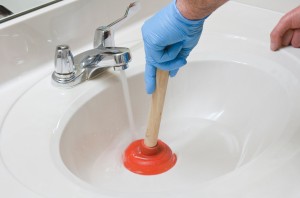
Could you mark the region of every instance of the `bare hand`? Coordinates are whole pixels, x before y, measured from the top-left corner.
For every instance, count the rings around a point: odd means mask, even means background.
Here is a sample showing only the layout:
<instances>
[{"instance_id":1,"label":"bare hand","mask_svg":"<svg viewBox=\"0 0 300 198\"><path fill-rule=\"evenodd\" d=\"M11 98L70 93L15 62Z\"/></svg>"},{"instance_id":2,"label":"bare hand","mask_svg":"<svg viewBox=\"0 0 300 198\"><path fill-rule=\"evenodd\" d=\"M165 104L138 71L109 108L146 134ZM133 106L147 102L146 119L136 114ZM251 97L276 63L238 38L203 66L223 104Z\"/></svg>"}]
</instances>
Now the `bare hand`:
<instances>
[{"instance_id":1,"label":"bare hand","mask_svg":"<svg viewBox=\"0 0 300 198\"><path fill-rule=\"evenodd\" d=\"M300 6L292 10L283 16L275 27L271 33L270 38L271 36L271 50L275 51L285 46L291 45L296 48L300 48Z\"/></svg>"}]
</instances>

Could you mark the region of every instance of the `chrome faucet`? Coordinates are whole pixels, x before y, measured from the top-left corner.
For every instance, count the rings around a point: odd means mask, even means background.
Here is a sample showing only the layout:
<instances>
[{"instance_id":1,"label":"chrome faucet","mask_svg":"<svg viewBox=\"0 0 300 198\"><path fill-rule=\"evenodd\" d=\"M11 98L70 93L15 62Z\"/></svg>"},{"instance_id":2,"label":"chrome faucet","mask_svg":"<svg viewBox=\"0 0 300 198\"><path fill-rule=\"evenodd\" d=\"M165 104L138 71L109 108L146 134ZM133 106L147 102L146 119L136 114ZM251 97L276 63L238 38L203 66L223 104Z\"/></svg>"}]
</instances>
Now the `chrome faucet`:
<instances>
[{"instance_id":1,"label":"chrome faucet","mask_svg":"<svg viewBox=\"0 0 300 198\"><path fill-rule=\"evenodd\" d=\"M68 45L60 45L56 47L55 58L55 69L52 75L52 81L56 86L69 88L74 86L94 77L112 66L116 72L117 71L124 70L128 68L128 64L131 60L131 56L129 48L121 47L115 47L114 42L114 33L113 29L122 22L122 23L131 16L136 13L140 6L138 2L134 2L129 5L126 11L124 16L118 19L110 24L106 26L102 26L96 29L94 37L94 48L81 53L75 56L73 56L71 51Z\"/></svg>"}]
</instances>

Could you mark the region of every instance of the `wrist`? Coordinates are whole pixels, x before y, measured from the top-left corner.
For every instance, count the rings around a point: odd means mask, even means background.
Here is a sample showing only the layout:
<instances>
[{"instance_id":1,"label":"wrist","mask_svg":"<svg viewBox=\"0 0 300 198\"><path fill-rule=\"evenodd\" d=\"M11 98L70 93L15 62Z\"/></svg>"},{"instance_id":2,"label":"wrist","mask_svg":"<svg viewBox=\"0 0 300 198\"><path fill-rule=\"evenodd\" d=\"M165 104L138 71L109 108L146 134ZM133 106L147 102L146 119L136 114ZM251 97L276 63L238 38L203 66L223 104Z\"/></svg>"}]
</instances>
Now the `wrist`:
<instances>
[{"instance_id":1,"label":"wrist","mask_svg":"<svg viewBox=\"0 0 300 198\"><path fill-rule=\"evenodd\" d=\"M206 17L209 15L219 7L229 0L213 0L215 1L209 0L175 0L177 8L184 18L191 20L198 20Z\"/></svg>"},{"instance_id":2,"label":"wrist","mask_svg":"<svg viewBox=\"0 0 300 198\"><path fill-rule=\"evenodd\" d=\"M197 8L195 1L191 1L188 3L187 4L186 0L177 0L176 2L176 6L179 11L182 15L184 17L187 19L192 20L198 20L203 18L210 14L211 13L207 13L207 11L204 11L203 13L203 9L201 12L201 9L199 8Z\"/></svg>"},{"instance_id":3,"label":"wrist","mask_svg":"<svg viewBox=\"0 0 300 198\"><path fill-rule=\"evenodd\" d=\"M193 20L188 18L184 16L178 8L177 5L177 1L179 0L173 0L173 1L170 6L171 6L172 14L177 21L178 21L185 26L186 26L190 28L196 27L194 28L202 27L202 26L204 22L207 17L208 16L203 17L200 19L195 19Z\"/></svg>"}]
</instances>

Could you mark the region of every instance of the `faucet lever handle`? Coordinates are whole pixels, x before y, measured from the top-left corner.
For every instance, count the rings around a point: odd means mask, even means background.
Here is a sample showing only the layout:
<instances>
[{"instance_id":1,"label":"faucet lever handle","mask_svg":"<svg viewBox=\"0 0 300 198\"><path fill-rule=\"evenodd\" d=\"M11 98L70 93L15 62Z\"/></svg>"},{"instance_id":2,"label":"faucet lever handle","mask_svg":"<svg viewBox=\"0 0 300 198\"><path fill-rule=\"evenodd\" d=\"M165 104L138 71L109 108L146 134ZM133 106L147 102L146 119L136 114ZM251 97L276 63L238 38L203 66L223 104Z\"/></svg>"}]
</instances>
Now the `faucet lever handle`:
<instances>
[{"instance_id":1,"label":"faucet lever handle","mask_svg":"<svg viewBox=\"0 0 300 198\"><path fill-rule=\"evenodd\" d=\"M94 48L109 47L114 47L114 35L112 30L115 29L116 29L120 26L127 20L137 12L140 8L140 3L138 2L133 2L128 6L124 15L124 16L118 19L106 26L100 26L100 27L96 29L94 39Z\"/></svg>"},{"instance_id":2,"label":"faucet lever handle","mask_svg":"<svg viewBox=\"0 0 300 198\"><path fill-rule=\"evenodd\" d=\"M114 47L115 46L114 41L114 35L112 30L107 26L100 26L100 27L96 29L94 37L94 48Z\"/></svg>"},{"instance_id":3,"label":"faucet lever handle","mask_svg":"<svg viewBox=\"0 0 300 198\"><path fill-rule=\"evenodd\" d=\"M119 27L119 25L121 25L127 20L134 15L139 11L141 6L140 7L140 2L137 1L135 2L130 3L126 10L126 11L123 17L120 18L109 24L108 27L111 28L113 27L116 28L117 23Z\"/></svg>"}]
</instances>

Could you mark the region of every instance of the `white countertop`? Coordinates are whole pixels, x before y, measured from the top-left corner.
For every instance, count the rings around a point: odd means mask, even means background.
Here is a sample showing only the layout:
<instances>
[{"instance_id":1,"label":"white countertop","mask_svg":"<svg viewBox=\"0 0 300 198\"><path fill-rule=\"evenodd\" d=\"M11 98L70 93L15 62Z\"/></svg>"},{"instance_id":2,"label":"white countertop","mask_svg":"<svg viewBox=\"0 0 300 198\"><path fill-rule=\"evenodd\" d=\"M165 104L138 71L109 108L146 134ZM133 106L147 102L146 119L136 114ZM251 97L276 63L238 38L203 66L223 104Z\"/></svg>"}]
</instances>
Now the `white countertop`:
<instances>
[{"instance_id":1,"label":"white countertop","mask_svg":"<svg viewBox=\"0 0 300 198\"><path fill-rule=\"evenodd\" d=\"M232 0L235 1L259 7L271 10L283 13L285 13L294 8L300 5L300 1L298 0Z\"/></svg>"}]
</instances>

